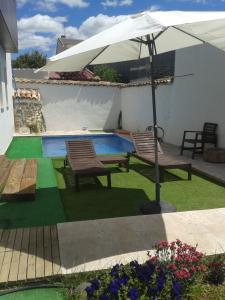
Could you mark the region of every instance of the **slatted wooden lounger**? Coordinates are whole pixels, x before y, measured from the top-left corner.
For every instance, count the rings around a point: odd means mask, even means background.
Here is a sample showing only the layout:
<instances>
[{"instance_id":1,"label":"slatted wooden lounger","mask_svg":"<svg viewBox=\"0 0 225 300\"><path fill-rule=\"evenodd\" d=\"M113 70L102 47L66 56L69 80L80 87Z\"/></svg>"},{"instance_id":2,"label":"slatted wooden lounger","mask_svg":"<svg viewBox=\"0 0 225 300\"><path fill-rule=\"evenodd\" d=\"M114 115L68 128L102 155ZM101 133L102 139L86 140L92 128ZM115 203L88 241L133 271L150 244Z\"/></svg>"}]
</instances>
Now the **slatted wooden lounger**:
<instances>
[{"instance_id":1,"label":"slatted wooden lounger","mask_svg":"<svg viewBox=\"0 0 225 300\"><path fill-rule=\"evenodd\" d=\"M35 198L36 185L37 167L37 161L33 159L26 160L28 159L7 160L3 155L0 160L0 178L1 184L0 182L2 193L1 200L6 201L29 200L34 200Z\"/></svg>"},{"instance_id":2,"label":"slatted wooden lounger","mask_svg":"<svg viewBox=\"0 0 225 300\"><path fill-rule=\"evenodd\" d=\"M155 165L154 144L154 137L152 132L146 132L144 133L132 133L131 136L135 148L135 152L129 154L151 165ZM191 164L183 160L178 159L170 155L164 154L158 142L158 159L160 174L160 179L162 183L164 180L164 171L167 169L182 169L187 171L188 175L188 180L191 180L192 173Z\"/></svg>"},{"instance_id":3,"label":"slatted wooden lounger","mask_svg":"<svg viewBox=\"0 0 225 300\"><path fill-rule=\"evenodd\" d=\"M108 188L111 188L111 174L110 170L106 169L101 161L97 157L91 141L89 140L75 140L71 141L66 141L67 157L65 163L69 164L74 174L75 178L75 183L77 192L79 189L79 177L90 177L103 176L107 176L107 180Z\"/></svg>"}]
</instances>

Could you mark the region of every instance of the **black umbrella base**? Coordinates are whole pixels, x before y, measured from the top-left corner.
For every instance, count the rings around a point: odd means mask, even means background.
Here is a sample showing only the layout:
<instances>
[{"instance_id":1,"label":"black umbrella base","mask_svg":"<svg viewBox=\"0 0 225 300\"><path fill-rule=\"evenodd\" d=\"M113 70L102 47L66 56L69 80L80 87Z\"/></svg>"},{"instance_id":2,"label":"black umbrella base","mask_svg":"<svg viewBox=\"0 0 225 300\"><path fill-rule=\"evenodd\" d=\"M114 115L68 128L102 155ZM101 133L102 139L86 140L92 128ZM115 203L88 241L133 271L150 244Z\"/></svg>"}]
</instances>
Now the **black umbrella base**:
<instances>
[{"instance_id":1,"label":"black umbrella base","mask_svg":"<svg viewBox=\"0 0 225 300\"><path fill-rule=\"evenodd\" d=\"M152 214L156 214L167 213L176 212L176 207L172 205L167 202L163 201L160 201L160 205L155 201L150 201L147 203L145 203L141 205L140 210L142 214L147 215Z\"/></svg>"}]
</instances>

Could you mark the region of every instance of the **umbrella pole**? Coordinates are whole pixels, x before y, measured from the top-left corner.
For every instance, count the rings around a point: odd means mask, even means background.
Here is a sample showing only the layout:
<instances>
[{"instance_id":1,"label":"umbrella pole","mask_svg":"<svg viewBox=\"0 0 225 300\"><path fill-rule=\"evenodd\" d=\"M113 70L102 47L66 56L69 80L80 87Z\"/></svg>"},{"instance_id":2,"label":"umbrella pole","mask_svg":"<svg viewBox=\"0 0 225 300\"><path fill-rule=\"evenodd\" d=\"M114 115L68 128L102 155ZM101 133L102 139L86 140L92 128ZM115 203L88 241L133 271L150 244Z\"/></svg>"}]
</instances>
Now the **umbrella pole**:
<instances>
[{"instance_id":1,"label":"umbrella pole","mask_svg":"<svg viewBox=\"0 0 225 300\"><path fill-rule=\"evenodd\" d=\"M155 197L156 205L160 207L160 175L158 161L158 136L157 123L156 102L155 87L156 89L154 70L154 65L155 45L154 40L151 39L149 35L147 35L147 40L149 53L150 61L150 74L151 82L152 100L153 118L154 138L154 146L155 154L154 152L155 158Z\"/></svg>"},{"instance_id":2,"label":"umbrella pole","mask_svg":"<svg viewBox=\"0 0 225 300\"><path fill-rule=\"evenodd\" d=\"M151 81L152 101L153 116L154 138L154 143L155 165L155 199L154 201L150 201L147 203L143 203L141 207L141 212L144 214L152 214L159 213L174 212L176 211L176 207L160 199L160 172L158 160L158 146L157 121L156 100L156 96L155 92L156 86L154 70L154 58L156 54L156 49L154 39L151 39L149 34L145 37L147 38L147 42L146 43L148 46L150 61L150 69L151 67L150 74Z\"/></svg>"}]
</instances>

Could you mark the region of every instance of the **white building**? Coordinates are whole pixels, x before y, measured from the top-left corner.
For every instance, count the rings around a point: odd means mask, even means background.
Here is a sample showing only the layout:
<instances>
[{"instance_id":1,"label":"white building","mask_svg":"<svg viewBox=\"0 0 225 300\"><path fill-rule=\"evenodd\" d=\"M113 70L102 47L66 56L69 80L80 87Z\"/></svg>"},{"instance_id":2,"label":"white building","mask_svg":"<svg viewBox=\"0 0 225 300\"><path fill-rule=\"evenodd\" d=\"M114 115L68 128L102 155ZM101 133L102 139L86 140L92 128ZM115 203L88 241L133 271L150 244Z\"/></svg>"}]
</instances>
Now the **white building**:
<instances>
[{"instance_id":1,"label":"white building","mask_svg":"<svg viewBox=\"0 0 225 300\"><path fill-rule=\"evenodd\" d=\"M13 112L12 89L12 82L11 59L11 54L9 53L17 52L18 46L17 30L16 13L16 0L1 0L0 3L0 62L0 131L0 154L4 154L12 139L14 132L14 117Z\"/></svg>"}]
</instances>

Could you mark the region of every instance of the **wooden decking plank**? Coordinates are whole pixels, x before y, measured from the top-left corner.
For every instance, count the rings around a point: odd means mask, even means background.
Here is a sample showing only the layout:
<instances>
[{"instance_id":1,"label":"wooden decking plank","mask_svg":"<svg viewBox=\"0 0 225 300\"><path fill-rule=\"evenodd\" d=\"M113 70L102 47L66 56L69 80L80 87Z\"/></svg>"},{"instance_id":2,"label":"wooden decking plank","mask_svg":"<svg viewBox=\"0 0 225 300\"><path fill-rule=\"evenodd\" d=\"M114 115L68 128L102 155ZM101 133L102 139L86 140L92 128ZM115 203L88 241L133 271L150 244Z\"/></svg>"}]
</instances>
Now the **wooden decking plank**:
<instances>
[{"instance_id":1,"label":"wooden decking plank","mask_svg":"<svg viewBox=\"0 0 225 300\"><path fill-rule=\"evenodd\" d=\"M16 236L14 246L11 263L11 266L9 274L8 281L17 281L18 276L19 264L20 254L22 242L23 234L23 229L17 229L16 232Z\"/></svg>"},{"instance_id":2,"label":"wooden decking plank","mask_svg":"<svg viewBox=\"0 0 225 300\"><path fill-rule=\"evenodd\" d=\"M44 277L44 234L43 227L38 227L37 230L37 249L36 256L37 254L36 261L36 278L39 278Z\"/></svg>"},{"instance_id":3,"label":"wooden decking plank","mask_svg":"<svg viewBox=\"0 0 225 300\"><path fill-rule=\"evenodd\" d=\"M23 232L23 236L21 248L19 263L18 280L26 280L27 278L27 272L28 256L29 242L29 238L30 228L25 228Z\"/></svg>"},{"instance_id":4,"label":"wooden decking plank","mask_svg":"<svg viewBox=\"0 0 225 300\"><path fill-rule=\"evenodd\" d=\"M31 229L30 227L30 231L29 248L28 260L27 275L27 279L34 279L36 275L36 256L37 238L37 229L36 227L32 227Z\"/></svg>"},{"instance_id":5,"label":"wooden decking plank","mask_svg":"<svg viewBox=\"0 0 225 300\"><path fill-rule=\"evenodd\" d=\"M3 195L6 194L6 195L18 193L20 189L20 186L23 174L26 161L25 159L18 159L20 160L16 160L13 165L9 174L8 181L7 179L6 185L3 191Z\"/></svg>"},{"instance_id":6,"label":"wooden decking plank","mask_svg":"<svg viewBox=\"0 0 225 300\"><path fill-rule=\"evenodd\" d=\"M53 273L52 255L51 240L51 230L50 226L45 226L44 229L44 261L45 271L44 269L45 274L43 275L47 276L51 276Z\"/></svg>"},{"instance_id":7,"label":"wooden decking plank","mask_svg":"<svg viewBox=\"0 0 225 300\"><path fill-rule=\"evenodd\" d=\"M16 229L12 229L11 231L10 229L9 237L7 243L7 245L5 249L5 254L4 256L2 265L0 273L0 282L7 282L10 270L12 258L14 244L15 242L16 233Z\"/></svg>"},{"instance_id":8,"label":"wooden decking plank","mask_svg":"<svg viewBox=\"0 0 225 300\"><path fill-rule=\"evenodd\" d=\"M59 249L58 235L57 231L57 227L54 225L52 225L51 228L52 247L52 252L53 270L53 274L56 275L60 274L62 273L61 268L61 263Z\"/></svg>"},{"instance_id":9,"label":"wooden decking plank","mask_svg":"<svg viewBox=\"0 0 225 300\"><path fill-rule=\"evenodd\" d=\"M7 244L9 236L10 231L7 229L5 230L3 230L2 237L0 243L0 271L1 271L2 266L4 258L5 252L5 251Z\"/></svg>"},{"instance_id":10,"label":"wooden decking plank","mask_svg":"<svg viewBox=\"0 0 225 300\"><path fill-rule=\"evenodd\" d=\"M2 236L4 229L0 229L0 242L2 238Z\"/></svg>"}]
</instances>

